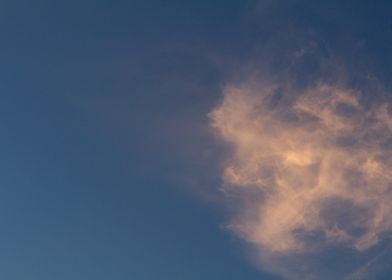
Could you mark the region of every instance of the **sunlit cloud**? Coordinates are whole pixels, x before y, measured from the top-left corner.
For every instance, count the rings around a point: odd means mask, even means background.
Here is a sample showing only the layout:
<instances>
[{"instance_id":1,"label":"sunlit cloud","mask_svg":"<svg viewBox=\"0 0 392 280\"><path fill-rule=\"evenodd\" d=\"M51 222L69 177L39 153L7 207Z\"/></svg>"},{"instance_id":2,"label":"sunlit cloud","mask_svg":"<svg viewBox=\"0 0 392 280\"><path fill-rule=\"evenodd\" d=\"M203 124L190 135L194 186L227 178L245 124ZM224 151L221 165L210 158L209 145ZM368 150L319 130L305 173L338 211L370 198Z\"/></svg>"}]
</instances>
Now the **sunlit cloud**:
<instances>
[{"instance_id":1,"label":"sunlit cloud","mask_svg":"<svg viewBox=\"0 0 392 280\"><path fill-rule=\"evenodd\" d=\"M266 269L282 275L288 279L329 279L322 272L323 266L328 271L328 264L314 260L311 256L319 256L326 252L344 251L346 255L365 257L359 262L331 274L342 278L361 279L373 259L368 253L387 239L392 229L392 118L388 104L380 102L366 103L363 98L366 93L346 87L320 81L303 89L286 88L272 82L246 83L238 85L228 85L224 88L222 101L209 115L212 126L222 140L230 145L230 153L224 163L223 184L226 192L235 192L243 201L228 227L258 250L258 262ZM250 193L253 199L247 199Z\"/></svg>"}]
</instances>

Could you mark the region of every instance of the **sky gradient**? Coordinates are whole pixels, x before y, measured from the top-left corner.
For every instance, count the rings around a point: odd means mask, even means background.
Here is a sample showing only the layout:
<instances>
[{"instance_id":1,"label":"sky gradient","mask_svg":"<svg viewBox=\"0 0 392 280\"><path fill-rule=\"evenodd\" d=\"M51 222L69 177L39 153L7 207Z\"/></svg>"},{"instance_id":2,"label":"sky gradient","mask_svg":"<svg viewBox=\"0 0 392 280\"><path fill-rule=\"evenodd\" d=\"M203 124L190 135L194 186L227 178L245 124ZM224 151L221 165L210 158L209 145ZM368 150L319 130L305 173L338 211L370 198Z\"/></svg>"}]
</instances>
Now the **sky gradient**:
<instances>
[{"instance_id":1,"label":"sky gradient","mask_svg":"<svg viewBox=\"0 0 392 280\"><path fill-rule=\"evenodd\" d=\"M227 168L250 159L232 152L237 148L256 154L278 140L282 143L271 148L279 159L286 156L290 166L305 165L335 148L341 154L331 159L333 165L351 155L344 146L332 146L341 135L332 133L336 128L329 119L352 113L346 104L356 108L358 114L349 118L350 133L349 146L359 138L363 140L351 160L357 162L373 156L374 161L368 162L369 178L363 186L382 186L384 203L388 205L391 182L388 159L376 158L373 147L389 156L390 134L384 128L365 124L376 119L384 125L390 123L388 109L391 102L392 36L391 3L387 1L252 1L241 0L185 1L98 0L42 1L15 0L0 2L0 88L0 123L4 133L0 141L3 148L0 205L1 232L0 278L9 280L62 279L171 279L223 279L227 280L328 279L332 267L342 279L371 260L378 264L347 279L390 279L392 274L387 261L391 253L388 236L391 228L383 219L382 227L367 226L366 231L375 233L383 243L373 247L372 239L362 247L358 243L363 233L347 230L351 236L344 243L371 253L357 258L355 251L332 251L316 254L313 272L293 270L290 258L270 260L267 250L282 248L283 242L266 237L265 232L286 239L296 230L328 231L333 225L308 217L302 228L282 223L287 230L277 230L270 215L260 223L241 218L259 211L249 206L264 200L263 195L227 177ZM306 123L292 125L281 111L292 111L296 100L306 112L315 109L328 115L315 115L329 124L326 135L304 134ZM222 134L227 120L246 124L239 127L249 134L255 134L255 146L239 141L242 131L232 130L233 134ZM291 153L286 142L303 142L307 140L314 145L294 149L301 155ZM252 108L270 90L274 96L267 107ZM317 93L322 88L330 94L326 102L305 102L306 97L322 99ZM279 132L271 133L271 123L256 121L273 113ZM302 175L295 169L283 179L290 183ZM233 90L239 93L233 107L225 107ZM254 111L252 117L241 115L239 103ZM337 116L333 96L345 104ZM286 211L283 199L271 211ZM374 130L369 137L357 133L370 127ZM313 201L299 207L289 206L307 212ZM243 230L244 223L255 225L256 231ZM382 184L371 172L382 172ZM284 139L284 130L298 136ZM293 249L299 242L289 243L284 250ZM348 258L357 262L338 266ZM350 172L358 167L350 161ZM377 164L386 171L374 171ZM353 185L345 181L344 191ZM359 119L362 126L351 128ZM388 207L385 217L390 217L392 211ZM373 206L360 201L365 208ZM343 213L348 205L341 203ZM220 109L229 114L216 114ZM310 264L306 256L301 261ZM244 178L249 179L246 167ZM261 176L258 168L252 170Z\"/></svg>"}]
</instances>

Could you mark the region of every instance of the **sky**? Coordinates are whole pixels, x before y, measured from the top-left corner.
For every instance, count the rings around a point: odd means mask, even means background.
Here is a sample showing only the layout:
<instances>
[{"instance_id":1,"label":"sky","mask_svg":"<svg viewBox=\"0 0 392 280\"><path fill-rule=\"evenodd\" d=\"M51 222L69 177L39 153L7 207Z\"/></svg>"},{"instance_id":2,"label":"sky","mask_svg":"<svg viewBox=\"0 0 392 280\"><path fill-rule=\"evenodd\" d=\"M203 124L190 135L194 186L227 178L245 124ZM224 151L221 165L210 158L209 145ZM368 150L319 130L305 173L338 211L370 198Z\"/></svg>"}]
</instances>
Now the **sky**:
<instances>
[{"instance_id":1,"label":"sky","mask_svg":"<svg viewBox=\"0 0 392 280\"><path fill-rule=\"evenodd\" d=\"M0 200L0 278L10 280L81 279L187 279L263 280L330 279L390 279L392 274L390 241L392 209L391 143L392 139L392 84L390 79L392 66L392 4L388 1L225 0L197 1L88 0L51 1L0 1L0 126L3 132L0 142L2 148Z\"/></svg>"}]
</instances>

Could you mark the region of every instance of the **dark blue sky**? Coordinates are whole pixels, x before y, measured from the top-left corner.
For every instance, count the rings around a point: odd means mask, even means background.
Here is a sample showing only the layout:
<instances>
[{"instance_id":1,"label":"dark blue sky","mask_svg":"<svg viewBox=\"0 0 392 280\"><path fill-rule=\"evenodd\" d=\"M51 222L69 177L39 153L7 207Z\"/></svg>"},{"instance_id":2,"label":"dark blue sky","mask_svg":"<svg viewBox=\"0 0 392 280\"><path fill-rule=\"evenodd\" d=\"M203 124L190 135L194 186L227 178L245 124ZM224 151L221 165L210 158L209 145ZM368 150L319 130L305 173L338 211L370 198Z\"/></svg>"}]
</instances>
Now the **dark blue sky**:
<instances>
[{"instance_id":1,"label":"dark blue sky","mask_svg":"<svg viewBox=\"0 0 392 280\"><path fill-rule=\"evenodd\" d=\"M280 35L291 28L312 34L323 46L361 74L370 69L388 88L392 62L391 46L392 38L391 4L387 1L349 1L326 3L315 1L246 1L242 0L192 1L140 1L136 0L22 1L1 1L0 8L0 123L3 133L0 140L3 150L1 159L0 218L0 278L9 280L90 279L215 279L276 279L262 273L248 260L240 242L220 226L226 222L225 209L212 201L219 188L219 168L204 157L206 152L218 157L220 152L206 128L207 114L220 98L220 87L243 61L250 62L262 47L271 48L274 55L281 54L292 48ZM286 67L284 55L272 63L277 72ZM311 57L308 63L299 70L306 72L312 65ZM205 190L212 190L212 199L205 198Z\"/></svg>"}]
</instances>

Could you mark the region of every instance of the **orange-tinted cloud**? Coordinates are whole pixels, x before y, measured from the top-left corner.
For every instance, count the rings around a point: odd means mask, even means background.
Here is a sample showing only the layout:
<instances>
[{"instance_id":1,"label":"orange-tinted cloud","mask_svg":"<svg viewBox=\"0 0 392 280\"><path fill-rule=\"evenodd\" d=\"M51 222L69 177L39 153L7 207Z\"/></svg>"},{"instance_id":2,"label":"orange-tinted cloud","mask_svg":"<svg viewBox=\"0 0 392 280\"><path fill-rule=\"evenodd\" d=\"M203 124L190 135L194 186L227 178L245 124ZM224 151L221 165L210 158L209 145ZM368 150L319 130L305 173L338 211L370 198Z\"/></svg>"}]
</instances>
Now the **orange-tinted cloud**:
<instances>
[{"instance_id":1,"label":"orange-tinted cloud","mask_svg":"<svg viewBox=\"0 0 392 280\"><path fill-rule=\"evenodd\" d=\"M277 84L261 83L255 86L245 83L239 86L226 86L223 100L210 114L212 126L224 141L230 144L232 148L223 173L224 188L228 191L234 191L245 197L250 191L257 194L239 209L230 226L239 236L255 246L261 252L259 260L265 267L275 259L316 254L332 248L342 248L354 254L363 254L384 240L392 229L392 118L387 104L365 104L362 100L362 93L347 88L324 83L319 83L298 92L292 89L280 89ZM270 268L290 279L324 279L307 272L290 273L288 269Z\"/></svg>"}]
</instances>

